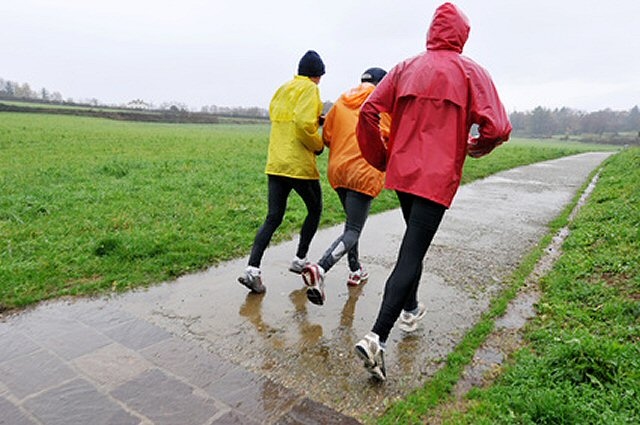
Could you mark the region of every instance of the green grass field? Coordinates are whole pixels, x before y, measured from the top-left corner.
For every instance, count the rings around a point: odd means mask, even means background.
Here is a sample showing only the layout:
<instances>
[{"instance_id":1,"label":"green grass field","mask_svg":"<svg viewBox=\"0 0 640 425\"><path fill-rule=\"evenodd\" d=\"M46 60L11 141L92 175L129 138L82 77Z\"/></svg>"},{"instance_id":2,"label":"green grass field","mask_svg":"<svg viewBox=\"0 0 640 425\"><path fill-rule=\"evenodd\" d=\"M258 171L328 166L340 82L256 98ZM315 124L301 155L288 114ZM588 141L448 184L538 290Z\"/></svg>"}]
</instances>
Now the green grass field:
<instances>
[{"instance_id":1,"label":"green grass field","mask_svg":"<svg viewBox=\"0 0 640 425\"><path fill-rule=\"evenodd\" d=\"M0 113L0 311L22 307L43 300L66 295L89 295L129 289L160 282L248 253L254 236L266 212L266 177L263 173L268 139L268 125L189 125L138 123L91 118L25 113ZM589 146L575 143L513 140L483 159L466 161L464 182L520 165L594 149L612 149L605 146ZM324 194L325 209L321 226L342 222L343 216L339 201L324 179L327 157L326 153L319 158ZM274 237L274 243L290 238L297 232L305 214L302 201L292 196L285 221ZM397 207L395 195L386 191L373 203L372 213Z\"/></svg>"}]
</instances>

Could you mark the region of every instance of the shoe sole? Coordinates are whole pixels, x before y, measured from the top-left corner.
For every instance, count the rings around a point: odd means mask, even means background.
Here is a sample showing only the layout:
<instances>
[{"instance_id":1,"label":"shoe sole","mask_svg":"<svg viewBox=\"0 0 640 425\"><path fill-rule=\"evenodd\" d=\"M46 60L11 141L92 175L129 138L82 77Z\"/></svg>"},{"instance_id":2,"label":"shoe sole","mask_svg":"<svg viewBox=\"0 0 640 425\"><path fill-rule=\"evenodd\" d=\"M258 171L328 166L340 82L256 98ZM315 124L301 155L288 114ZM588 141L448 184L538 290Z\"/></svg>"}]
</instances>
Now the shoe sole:
<instances>
[{"instance_id":1,"label":"shoe sole","mask_svg":"<svg viewBox=\"0 0 640 425\"><path fill-rule=\"evenodd\" d=\"M355 350L356 348L356 354L364 361L365 367L369 368L373 368L375 366L375 362L370 358L368 351L363 347L359 345L356 345Z\"/></svg>"},{"instance_id":2,"label":"shoe sole","mask_svg":"<svg viewBox=\"0 0 640 425\"><path fill-rule=\"evenodd\" d=\"M383 382L381 381L386 381L386 376L377 365L376 367L369 369L368 370L372 377L377 380Z\"/></svg>"},{"instance_id":3,"label":"shoe sole","mask_svg":"<svg viewBox=\"0 0 640 425\"><path fill-rule=\"evenodd\" d=\"M302 269L298 270L299 269L289 268L289 271L296 274L300 274L302 273Z\"/></svg>"},{"instance_id":4,"label":"shoe sole","mask_svg":"<svg viewBox=\"0 0 640 425\"><path fill-rule=\"evenodd\" d=\"M314 304L319 305L323 305L324 303L324 298L322 292L316 287L309 287L307 290L306 294L309 301Z\"/></svg>"}]
</instances>

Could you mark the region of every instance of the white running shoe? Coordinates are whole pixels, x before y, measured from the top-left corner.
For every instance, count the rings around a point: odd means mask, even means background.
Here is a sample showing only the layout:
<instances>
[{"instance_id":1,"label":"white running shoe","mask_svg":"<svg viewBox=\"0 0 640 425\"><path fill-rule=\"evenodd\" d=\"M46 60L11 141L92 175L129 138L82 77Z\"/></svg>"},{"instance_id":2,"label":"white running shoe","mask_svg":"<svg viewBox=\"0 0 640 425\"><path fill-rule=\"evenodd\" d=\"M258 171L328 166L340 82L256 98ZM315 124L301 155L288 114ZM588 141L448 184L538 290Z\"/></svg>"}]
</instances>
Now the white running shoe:
<instances>
[{"instance_id":1,"label":"white running shoe","mask_svg":"<svg viewBox=\"0 0 640 425\"><path fill-rule=\"evenodd\" d=\"M386 381L386 372L384 360L384 349L380 344L378 335L370 332L355 345L355 353L364 361L364 365L367 371L376 379L382 381Z\"/></svg>"},{"instance_id":2,"label":"white running shoe","mask_svg":"<svg viewBox=\"0 0 640 425\"><path fill-rule=\"evenodd\" d=\"M306 258L302 259L301 259L296 256L295 256L288 270L294 273L300 274L305 266L309 263Z\"/></svg>"},{"instance_id":3,"label":"white running shoe","mask_svg":"<svg viewBox=\"0 0 640 425\"><path fill-rule=\"evenodd\" d=\"M253 267L249 266L242 275L238 277L238 282L240 283L255 293L265 293L266 289L262 282L260 269Z\"/></svg>"},{"instance_id":4,"label":"white running shoe","mask_svg":"<svg viewBox=\"0 0 640 425\"><path fill-rule=\"evenodd\" d=\"M425 316L426 312L426 307L424 303L420 302L418 304L418 313L412 313L404 310L401 312L400 319L399 328L403 331L408 333L413 332L417 329L419 321Z\"/></svg>"},{"instance_id":5,"label":"white running shoe","mask_svg":"<svg viewBox=\"0 0 640 425\"><path fill-rule=\"evenodd\" d=\"M302 270L301 274L304 282L307 287L307 292L306 292L308 300L314 304L319 305L323 305L325 300L324 270L318 265L314 263L308 263Z\"/></svg>"}]
</instances>

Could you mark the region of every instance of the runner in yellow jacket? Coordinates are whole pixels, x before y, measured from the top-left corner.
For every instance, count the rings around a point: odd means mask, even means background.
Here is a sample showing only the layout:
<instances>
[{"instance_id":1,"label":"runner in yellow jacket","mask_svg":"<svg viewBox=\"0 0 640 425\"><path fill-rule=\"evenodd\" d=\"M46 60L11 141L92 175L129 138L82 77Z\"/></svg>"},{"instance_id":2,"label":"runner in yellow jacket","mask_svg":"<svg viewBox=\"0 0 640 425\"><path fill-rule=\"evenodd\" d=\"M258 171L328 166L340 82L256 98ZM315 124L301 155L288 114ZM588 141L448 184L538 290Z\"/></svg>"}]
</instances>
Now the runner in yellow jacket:
<instances>
[{"instance_id":1,"label":"runner in yellow jacket","mask_svg":"<svg viewBox=\"0 0 640 425\"><path fill-rule=\"evenodd\" d=\"M311 241L317 230L322 210L322 196L315 156L323 151L323 142L319 130L323 106L321 101L318 87L321 77L325 72L325 67L319 55L310 49L300 60L297 75L278 89L272 99L269 107L271 127L267 164L265 171L268 177L268 211L265 221L256 234L247 267L237 281L255 293L263 293L266 289L262 281L260 266L262 258L274 232L281 224L285 213L288 197L293 189L303 200L307 209L307 215L302 225L297 252L290 267L291 272L300 273L307 262L306 257Z\"/></svg>"},{"instance_id":2,"label":"runner in yellow jacket","mask_svg":"<svg viewBox=\"0 0 640 425\"><path fill-rule=\"evenodd\" d=\"M302 277L307 287L307 298L314 304L322 305L325 301L324 276L346 253L350 271L347 284L355 286L365 282L369 278L359 262L358 243L359 237L366 220L372 200L381 192L384 182L384 173L371 166L361 155L356 136L356 129L360 108L386 74L382 68L369 68L361 77L361 84L343 94L328 113L323 129L323 142L329 148L328 179L333 189L337 192L346 215L344 231L329 247L317 263L309 263L302 271ZM380 126L380 136L383 140L389 136L389 119L385 120L383 116Z\"/></svg>"}]
</instances>

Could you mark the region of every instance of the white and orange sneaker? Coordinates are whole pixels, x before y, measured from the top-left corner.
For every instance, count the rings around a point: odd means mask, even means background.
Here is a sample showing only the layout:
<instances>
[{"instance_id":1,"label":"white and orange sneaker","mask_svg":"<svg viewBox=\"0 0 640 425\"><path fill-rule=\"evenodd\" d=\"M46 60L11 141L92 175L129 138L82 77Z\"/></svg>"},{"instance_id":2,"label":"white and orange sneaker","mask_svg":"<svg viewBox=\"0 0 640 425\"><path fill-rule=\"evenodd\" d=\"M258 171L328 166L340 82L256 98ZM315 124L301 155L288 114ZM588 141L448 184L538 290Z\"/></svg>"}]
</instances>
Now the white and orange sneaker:
<instances>
[{"instance_id":1,"label":"white and orange sneaker","mask_svg":"<svg viewBox=\"0 0 640 425\"><path fill-rule=\"evenodd\" d=\"M319 305L323 305L325 300L324 281L324 271L321 266L315 263L308 263L302 270L301 274L304 282L307 287L307 292L306 292L308 300L314 304Z\"/></svg>"}]
</instances>

